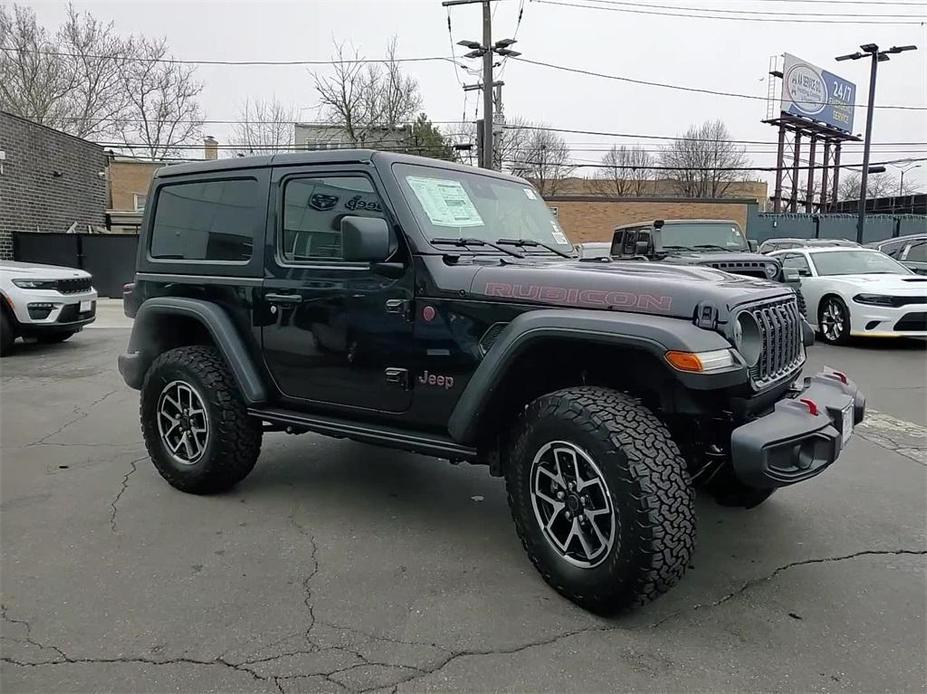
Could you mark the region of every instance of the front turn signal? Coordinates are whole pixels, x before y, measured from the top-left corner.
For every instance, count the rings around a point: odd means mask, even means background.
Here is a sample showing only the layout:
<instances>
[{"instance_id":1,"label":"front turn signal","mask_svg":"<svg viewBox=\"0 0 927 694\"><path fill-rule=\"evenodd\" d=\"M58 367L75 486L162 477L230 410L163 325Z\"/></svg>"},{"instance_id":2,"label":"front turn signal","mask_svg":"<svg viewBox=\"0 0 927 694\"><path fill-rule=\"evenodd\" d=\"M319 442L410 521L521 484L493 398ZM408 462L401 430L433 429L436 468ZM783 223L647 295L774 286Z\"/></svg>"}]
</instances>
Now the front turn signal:
<instances>
[{"instance_id":1,"label":"front turn signal","mask_svg":"<svg viewBox=\"0 0 927 694\"><path fill-rule=\"evenodd\" d=\"M703 352L693 352L671 351L666 352L665 357L666 361L677 370L695 373L705 373L727 369L738 365L731 350L726 349Z\"/></svg>"}]
</instances>

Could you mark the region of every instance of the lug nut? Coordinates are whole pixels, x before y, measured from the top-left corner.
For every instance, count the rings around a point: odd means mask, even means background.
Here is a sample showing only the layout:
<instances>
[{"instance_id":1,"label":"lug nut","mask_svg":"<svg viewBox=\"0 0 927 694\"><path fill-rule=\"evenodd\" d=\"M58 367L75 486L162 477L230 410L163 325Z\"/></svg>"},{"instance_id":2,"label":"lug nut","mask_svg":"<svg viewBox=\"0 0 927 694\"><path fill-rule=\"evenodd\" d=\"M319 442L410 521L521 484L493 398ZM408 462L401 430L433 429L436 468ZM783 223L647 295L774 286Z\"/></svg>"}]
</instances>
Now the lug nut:
<instances>
[{"instance_id":1,"label":"lug nut","mask_svg":"<svg viewBox=\"0 0 927 694\"><path fill-rule=\"evenodd\" d=\"M565 514L566 519L569 520L572 518L571 512L570 511L566 511Z\"/></svg>"},{"instance_id":2,"label":"lug nut","mask_svg":"<svg viewBox=\"0 0 927 694\"><path fill-rule=\"evenodd\" d=\"M558 500L560 500L564 499L565 495L564 491L561 490L557 492L556 496Z\"/></svg>"}]
</instances>

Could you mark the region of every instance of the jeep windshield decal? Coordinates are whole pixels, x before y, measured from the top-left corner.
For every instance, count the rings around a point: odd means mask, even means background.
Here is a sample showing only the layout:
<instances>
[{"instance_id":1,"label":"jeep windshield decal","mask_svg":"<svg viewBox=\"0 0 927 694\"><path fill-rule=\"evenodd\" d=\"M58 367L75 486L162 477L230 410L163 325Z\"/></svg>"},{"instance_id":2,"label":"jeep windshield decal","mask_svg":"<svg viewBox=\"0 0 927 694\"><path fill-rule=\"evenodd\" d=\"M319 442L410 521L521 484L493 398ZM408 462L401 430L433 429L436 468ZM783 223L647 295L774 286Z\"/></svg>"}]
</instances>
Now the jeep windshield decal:
<instances>
[{"instance_id":1,"label":"jeep windshield decal","mask_svg":"<svg viewBox=\"0 0 927 694\"><path fill-rule=\"evenodd\" d=\"M394 168L400 187L422 230L430 242L445 244L455 229L457 238L480 239L489 248L501 241L526 242L520 247L531 249L532 253L572 255L572 245L562 232L551 211L537 193L519 182L506 180L483 174L397 163Z\"/></svg>"}]
</instances>

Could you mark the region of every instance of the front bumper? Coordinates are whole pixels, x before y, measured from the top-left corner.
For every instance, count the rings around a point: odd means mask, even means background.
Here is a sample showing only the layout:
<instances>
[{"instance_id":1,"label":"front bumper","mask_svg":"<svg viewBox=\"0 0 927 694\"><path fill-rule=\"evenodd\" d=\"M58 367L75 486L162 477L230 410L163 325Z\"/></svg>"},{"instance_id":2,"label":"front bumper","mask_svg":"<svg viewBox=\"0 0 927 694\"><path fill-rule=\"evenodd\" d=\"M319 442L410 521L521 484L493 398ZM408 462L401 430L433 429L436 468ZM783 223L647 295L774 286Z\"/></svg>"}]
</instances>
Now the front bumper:
<instances>
[{"instance_id":1,"label":"front bumper","mask_svg":"<svg viewBox=\"0 0 927 694\"><path fill-rule=\"evenodd\" d=\"M844 412L848 412L853 426L862 422L865 413L866 399L853 381L844 382L836 373L825 371L804 380L801 390L792 397L781 400L775 404L773 412L734 429L731 438L731 455L734 472L741 482L753 488L775 488L803 481L819 474L836 460L844 448L844 427L851 425L845 421Z\"/></svg>"},{"instance_id":2,"label":"front bumper","mask_svg":"<svg viewBox=\"0 0 927 694\"><path fill-rule=\"evenodd\" d=\"M850 307L851 335L867 337L922 337L927 336L927 323L924 318L927 314L927 304L919 303L914 303L899 307L883 307L853 302Z\"/></svg>"}]
</instances>

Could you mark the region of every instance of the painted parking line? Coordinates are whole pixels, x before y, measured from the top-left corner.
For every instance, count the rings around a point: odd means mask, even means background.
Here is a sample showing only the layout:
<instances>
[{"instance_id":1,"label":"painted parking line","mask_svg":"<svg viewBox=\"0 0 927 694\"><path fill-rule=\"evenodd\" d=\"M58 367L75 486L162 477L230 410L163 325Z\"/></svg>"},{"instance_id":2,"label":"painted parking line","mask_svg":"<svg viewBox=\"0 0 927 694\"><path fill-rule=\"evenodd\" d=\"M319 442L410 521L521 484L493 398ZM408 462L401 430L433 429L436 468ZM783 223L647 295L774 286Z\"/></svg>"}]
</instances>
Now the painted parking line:
<instances>
[{"instance_id":1,"label":"painted parking line","mask_svg":"<svg viewBox=\"0 0 927 694\"><path fill-rule=\"evenodd\" d=\"M909 421L903 420L881 412L869 409L866 414L864 422L856 427L855 432L861 438L927 466L927 428Z\"/></svg>"}]
</instances>

